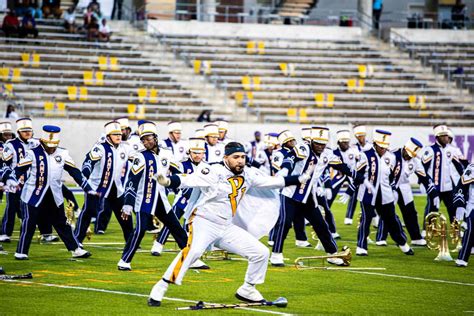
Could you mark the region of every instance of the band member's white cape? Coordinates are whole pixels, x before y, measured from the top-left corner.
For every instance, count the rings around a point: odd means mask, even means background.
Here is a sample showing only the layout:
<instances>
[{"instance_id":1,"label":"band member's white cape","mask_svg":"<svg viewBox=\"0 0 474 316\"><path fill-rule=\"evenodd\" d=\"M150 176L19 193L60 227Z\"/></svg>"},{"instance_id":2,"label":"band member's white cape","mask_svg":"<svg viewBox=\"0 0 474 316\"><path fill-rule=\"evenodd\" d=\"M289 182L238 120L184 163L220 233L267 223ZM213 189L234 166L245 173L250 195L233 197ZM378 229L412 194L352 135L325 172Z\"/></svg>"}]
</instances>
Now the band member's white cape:
<instances>
[{"instance_id":1,"label":"band member's white cape","mask_svg":"<svg viewBox=\"0 0 474 316\"><path fill-rule=\"evenodd\" d=\"M269 234L270 230L274 227L278 219L280 206L279 191L278 189L272 189L250 188L245 194L239 204L235 215L232 221L235 225L240 227L247 231L258 239ZM189 215L194 208L194 204L198 199L200 190L195 188L192 193L185 211L185 218L187 219ZM264 173L253 167L249 167L263 174L264 176Z\"/></svg>"}]
</instances>

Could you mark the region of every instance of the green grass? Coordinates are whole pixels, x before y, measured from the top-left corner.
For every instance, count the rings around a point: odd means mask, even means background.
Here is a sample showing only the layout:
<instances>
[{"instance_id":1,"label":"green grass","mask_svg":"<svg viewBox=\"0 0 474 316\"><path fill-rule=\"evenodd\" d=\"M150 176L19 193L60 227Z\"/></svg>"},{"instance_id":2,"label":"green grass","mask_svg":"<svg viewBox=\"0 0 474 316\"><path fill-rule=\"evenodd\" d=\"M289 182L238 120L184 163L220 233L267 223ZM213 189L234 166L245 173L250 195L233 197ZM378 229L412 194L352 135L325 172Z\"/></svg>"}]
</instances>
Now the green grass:
<instances>
[{"instance_id":1,"label":"green grass","mask_svg":"<svg viewBox=\"0 0 474 316\"><path fill-rule=\"evenodd\" d=\"M390 238L388 247L369 246L369 257L353 257L352 267L385 267L386 271L371 271L377 273L420 278L414 279L365 274L343 271L297 271L291 264L297 256L324 255L312 249L303 249L294 247L294 235L291 230L285 249L288 266L284 268L269 268L265 284L258 287L267 299L274 299L284 295L289 302L287 309L259 308L263 310L302 314L463 314L467 311L474 311L474 267L456 268L453 262L433 262L436 252L423 248L415 248L415 257L404 256ZM155 282L159 279L174 257L174 253L166 253L159 257L152 257L148 251L152 243L152 235L146 235L142 244L143 252L137 253L132 263L133 272L117 272L116 263L120 259L122 245L84 245L94 256L80 261L69 261L70 256L62 243L45 245L32 242L29 261L17 261L13 259L19 227L17 221L14 236L16 241L3 245L9 255L0 255L0 265L10 274L33 272L33 283L9 282L0 281L0 315L23 314L170 314L207 313L203 311L189 312L179 312L174 309L191 303L164 300L162 308L154 309L147 307L146 298ZM187 273L182 286L170 286L167 297L222 303L233 303L235 290L242 284L247 264L242 261L208 261L212 270L198 272L191 270ZM349 226L343 225L345 206L336 203L333 207L339 232L343 239L338 241L338 246L349 245L355 253L356 225ZM106 235L93 236L91 242L122 242L122 236L114 217ZM145 297L51 287L40 284L51 284L103 289L141 294ZM215 310L208 313L256 313L248 310ZM468 283L469 285L442 283L423 280L421 278ZM416 202L419 213L423 208L425 198L417 197ZM373 229L370 238L375 239Z\"/></svg>"}]
</instances>

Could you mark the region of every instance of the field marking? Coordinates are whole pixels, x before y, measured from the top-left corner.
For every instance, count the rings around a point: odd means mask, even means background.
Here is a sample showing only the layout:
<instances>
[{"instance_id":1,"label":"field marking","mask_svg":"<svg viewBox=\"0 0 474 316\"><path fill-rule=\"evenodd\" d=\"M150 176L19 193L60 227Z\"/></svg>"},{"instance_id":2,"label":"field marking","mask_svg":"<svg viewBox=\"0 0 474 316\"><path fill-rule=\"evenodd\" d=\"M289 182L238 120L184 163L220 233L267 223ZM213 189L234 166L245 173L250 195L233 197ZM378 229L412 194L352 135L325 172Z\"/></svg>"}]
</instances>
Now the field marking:
<instances>
[{"instance_id":1,"label":"field marking","mask_svg":"<svg viewBox=\"0 0 474 316\"><path fill-rule=\"evenodd\" d=\"M18 283L26 285L38 285L48 287L54 287L58 288L79 290L86 291L99 292L103 293L124 295L142 297L148 297L148 295L138 293L110 290L95 288L76 286L62 285L58 284L44 283L40 283L31 281L17 280L3 280L1 281L12 283ZM237 309L271 314L282 315L292 315L285 313L268 310L259 309L242 307ZM165 301L166 300L189 303L198 303L198 301L189 300L185 299L169 297L164 297ZM220 304L216 303L204 302L210 304Z\"/></svg>"},{"instance_id":2,"label":"field marking","mask_svg":"<svg viewBox=\"0 0 474 316\"><path fill-rule=\"evenodd\" d=\"M470 286L474 286L474 284L472 283L468 283L453 281L444 280L436 279L432 279L417 277L408 276L392 274L379 273L375 272L353 271L355 270L341 270L347 272L361 274L373 275L380 276L396 278L409 279L414 280L431 282L448 284L459 285Z\"/></svg>"}]
</instances>

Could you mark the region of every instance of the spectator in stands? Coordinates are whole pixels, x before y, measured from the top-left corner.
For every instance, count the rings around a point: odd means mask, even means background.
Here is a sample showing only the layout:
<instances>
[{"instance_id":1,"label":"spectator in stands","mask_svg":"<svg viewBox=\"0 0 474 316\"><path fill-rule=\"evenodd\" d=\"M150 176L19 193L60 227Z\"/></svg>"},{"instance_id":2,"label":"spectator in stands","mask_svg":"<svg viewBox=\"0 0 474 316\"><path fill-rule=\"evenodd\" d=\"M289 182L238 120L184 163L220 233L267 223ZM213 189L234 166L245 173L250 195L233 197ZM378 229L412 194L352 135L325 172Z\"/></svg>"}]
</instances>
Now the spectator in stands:
<instances>
[{"instance_id":1,"label":"spectator in stands","mask_svg":"<svg viewBox=\"0 0 474 316\"><path fill-rule=\"evenodd\" d=\"M108 27L107 22L105 18L103 18L101 22L99 27L99 31L98 36L99 34L99 40L104 42L108 42L110 41L110 37L112 33L109 26Z\"/></svg>"},{"instance_id":2,"label":"spectator in stands","mask_svg":"<svg viewBox=\"0 0 474 316\"><path fill-rule=\"evenodd\" d=\"M10 103L7 107L7 109L4 118L8 118L9 119L14 120L16 121L19 117L17 113L15 111L15 106L11 104Z\"/></svg>"},{"instance_id":3,"label":"spectator in stands","mask_svg":"<svg viewBox=\"0 0 474 316\"><path fill-rule=\"evenodd\" d=\"M383 0L373 0L373 9L372 13L373 19L373 25L374 29L379 29L379 25L380 19L382 13L383 7Z\"/></svg>"},{"instance_id":4,"label":"spectator in stands","mask_svg":"<svg viewBox=\"0 0 474 316\"><path fill-rule=\"evenodd\" d=\"M44 18L46 19L50 16L54 16L56 19L60 19L62 15L62 11L60 7L60 0L43 0L43 8L42 6Z\"/></svg>"},{"instance_id":5,"label":"spectator in stands","mask_svg":"<svg viewBox=\"0 0 474 316\"><path fill-rule=\"evenodd\" d=\"M22 16L26 14L29 10L29 0L15 0L14 3L14 9L16 13L17 16Z\"/></svg>"},{"instance_id":6,"label":"spectator in stands","mask_svg":"<svg viewBox=\"0 0 474 316\"><path fill-rule=\"evenodd\" d=\"M464 28L465 24L466 13L467 9L465 4L463 4L462 0L457 0L455 5L451 8L451 18L453 25L454 28Z\"/></svg>"},{"instance_id":7,"label":"spectator in stands","mask_svg":"<svg viewBox=\"0 0 474 316\"><path fill-rule=\"evenodd\" d=\"M14 11L12 10L11 9L5 17L3 21L2 29L5 34L6 37L17 36L19 35L20 24L18 19Z\"/></svg>"},{"instance_id":8,"label":"spectator in stands","mask_svg":"<svg viewBox=\"0 0 474 316\"><path fill-rule=\"evenodd\" d=\"M117 20L121 20L122 16L122 8L123 0L114 0L114 4L111 16L112 21L115 17L115 13L117 12Z\"/></svg>"},{"instance_id":9,"label":"spectator in stands","mask_svg":"<svg viewBox=\"0 0 474 316\"><path fill-rule=\"evenodd\" d=\"M63 16L65 30L70 33L76 33L76 27L75 18L76 20L75 8L76 7L72 6L67 9Z\"/></svg>"},{"instance_id":10,"label":"spectator in stands","mask_svg":"<svg viewBox=\"0 0 474 316\"><path fill-rule=\"evenodd\" d=\"M198 115L197 121L200 122L211 122L211 110L203 110L199 116Z\"/></svg>"},{"instance_id":11,"label":"spectator in stands","mask_svg":"<svg viewBox=\"0 0 474 316\"><path fill-rule=\"evenodd\" d=\"M97 16L94 11L93 11L91 6L89 6L84 16L84 28L86 29L87 33L87 39L90 41L95 39L98 37L99 25L99 21L97 18Z\"/></svg>"},{"instance_id":12,"label":"spectator in stands","mask_svg":"<svg viewBox=\"0 0 474 316\"><path fill-rule=\"evenodd\" d=\"M20 37L26 37L29 35L33 35L34 39L38 37L38 30L36 27L36 22L31 12L29 12L23 17L20 32Z\"/></svg>"}]
</instances>

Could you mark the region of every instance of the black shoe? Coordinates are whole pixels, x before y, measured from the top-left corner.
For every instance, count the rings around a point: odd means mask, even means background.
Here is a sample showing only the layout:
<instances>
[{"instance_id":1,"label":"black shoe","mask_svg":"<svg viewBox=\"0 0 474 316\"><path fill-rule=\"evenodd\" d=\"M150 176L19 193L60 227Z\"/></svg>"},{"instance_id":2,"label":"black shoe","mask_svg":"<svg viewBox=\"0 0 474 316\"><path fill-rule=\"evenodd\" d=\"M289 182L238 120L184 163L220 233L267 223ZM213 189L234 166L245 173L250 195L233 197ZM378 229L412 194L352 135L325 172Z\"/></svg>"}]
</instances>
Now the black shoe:
<instances>
[{"instance_id":1,"label":"black shoe","mask_svg":"<svg viewBox=\"0 0 474 316\"><path fill-rule=\"evenodd\" d=\"M161 301L158 301L151 298L148 298L148 306L151 307L157 307L161 306Z\"/></svg>"},{"instance_id":2,"label":"black shoe","mask_svg":"<svg viewBox=\"0 0 474 316\"><path fill-rule=\"evenodd\" d=\"M276 263L272 263L270 264L274 267L283 267L286 265L284 263L280 263L274 264Z\"/></svg>"},{"instance_id":3,"label":"black shoe","mask_svg":"<svg viewBox=\"0 0 474 316\"><path fill-rule=\"evenodd\" d=\"M412 255L414 255L414 251L411 249L408 251L403 253L406 255L414 256Z\"/></svg>"}]
</instances>

